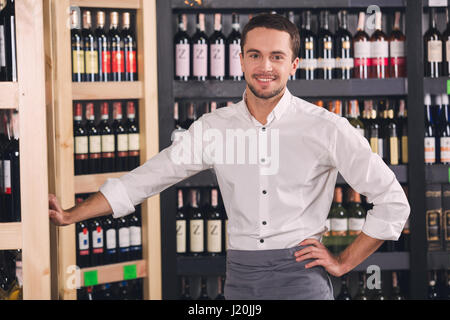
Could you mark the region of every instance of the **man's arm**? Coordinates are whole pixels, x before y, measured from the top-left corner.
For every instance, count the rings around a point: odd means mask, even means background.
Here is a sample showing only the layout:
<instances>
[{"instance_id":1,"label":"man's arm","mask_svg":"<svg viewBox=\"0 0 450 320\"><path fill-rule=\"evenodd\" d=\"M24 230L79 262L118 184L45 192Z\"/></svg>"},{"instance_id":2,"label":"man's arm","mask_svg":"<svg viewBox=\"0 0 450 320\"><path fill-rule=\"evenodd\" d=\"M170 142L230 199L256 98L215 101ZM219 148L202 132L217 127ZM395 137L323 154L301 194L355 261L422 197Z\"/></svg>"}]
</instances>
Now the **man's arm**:
<instances>
[{"instance_id":1,"label":"man's arm","mask_svg":"<svg viewBox=\"0 0 450 320\"><path fill-rule=\"evenodd\" d=\"M58 226L63 226L75 223L96 217L107 215L112 213L112 209L108 202L101 192L97 192L84 201L67 210L62 209L55 195L51 194L49 196L49 217L54 224Z\"/></svg>"}]
</instances>

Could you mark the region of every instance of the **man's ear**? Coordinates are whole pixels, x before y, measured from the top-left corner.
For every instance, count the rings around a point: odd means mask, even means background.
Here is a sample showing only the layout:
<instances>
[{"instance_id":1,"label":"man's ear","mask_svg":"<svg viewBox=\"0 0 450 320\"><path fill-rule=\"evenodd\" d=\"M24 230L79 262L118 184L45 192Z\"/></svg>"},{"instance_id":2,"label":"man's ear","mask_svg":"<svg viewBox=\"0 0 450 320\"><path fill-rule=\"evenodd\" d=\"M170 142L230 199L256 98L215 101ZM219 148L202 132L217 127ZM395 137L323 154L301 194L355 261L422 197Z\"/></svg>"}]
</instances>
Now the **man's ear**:
<instances>
[{"instance_id":1,"label":"man's ear","mask_svg":"<svg viewBox=\"0 0 450 320\"><path fill-rule=\"evenodd\" d=\"M296 72L299 64L299 57L295 57L297 58L292 62L292 69L290 73L291 76L295 75Z\"/></svg>"}]
</instances>

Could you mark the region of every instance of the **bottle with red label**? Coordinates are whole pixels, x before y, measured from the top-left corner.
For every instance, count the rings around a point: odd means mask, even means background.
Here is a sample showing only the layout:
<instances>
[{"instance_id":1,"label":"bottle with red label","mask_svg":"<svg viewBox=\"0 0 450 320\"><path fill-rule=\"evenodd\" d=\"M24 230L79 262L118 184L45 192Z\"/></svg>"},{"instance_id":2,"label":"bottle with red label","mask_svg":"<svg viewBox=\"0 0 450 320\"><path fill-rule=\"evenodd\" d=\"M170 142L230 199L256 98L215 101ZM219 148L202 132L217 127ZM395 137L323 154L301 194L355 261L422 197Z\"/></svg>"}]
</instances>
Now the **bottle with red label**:
<instances>
[{"instance_id":1,"label":"bottle with red label","mask_svg":"<svg viewBox=\"0 0 450 320\"><path fill-rule=\"evenodd\" d=\"M97 11L97 27L95 31L95 38L97 43L98 55L98 76L97 81L106 82L110 80L111 68L111 55L108 38L105 31L105 11Z\"/></svg>"},{"instance_id":2,"label":"bottle with red label","mask_svg":"<svg viewBox=\"0 0 450 320\"><path fill-rule=\"evenodd\" d=\"M129 12L124 12L123 14L122 35L124 51L125 67L125 81L137 81L137 53L136 55L137 49L136 38L134 33L131 28L131 16Z\"/></svg>"},{"instance_id":3,"label":"bottle with red label","mask_svg":"<svg viewBox=\"0 0 450 320\"><path fill-rule=\"evenodd\" d=\"M394 27L389 38L390 56L390 71L389 73L392 78L406 77L406 63L405 46L406 38L404 34L402 33L400 25L401 16L401 12L395 12L395 18Z\"/></svg>"},{"instance_id":4,"label":"bottle with red label","mask_svg":"<svg viewBox=\"0 0 450 320\"><path fill-rule=\"evenodd\" d=\"M89 227L90 225L91 247L91 266L98 266L103 264L104 252L104 236L103 227L99 219L100 218L93 218L90 222Z\"/></svg>"},{"instance_id":5,"label":"bottle with red label","mask_svg":"<svg viewBox=\"0 0 450 320\"><path fill-rule=\"evenodd\" d=\"M110 13L110 17L111 23L108 38L110 44L111 54L111 76L110 80L117 82L124 81L125 63L123 47L123 40L119 31L119 13L115 11Z\"/></svg>"},{"instance_id":6,"label":"bottle with red label","mask_svg":"<svg viewBox=\"0 0 450 320\"><path fill-rule=\"evenodd\" d=\"M365 12L360 12L359 15L358 22L357 31L353 39L354 58L354 62L353 77L359 79L366 79L369 77L370 57L370 42L368 34L364 31L365 21Z\"/></svg>"},{"instance_id":7,"label":"bottle with red label","mask_svg":"<svg viewBox=\"0 0 450 320\"><path fill-rule=\"evenodd\" d=\"M389 77L389 66L388 62L389 56L389 43L386 35L382 30L382 16L381 12L375 12L375 26L376 30L372 35L370 39L371 57L370 77L373 78L383 79Z\"/></svg>"},{"instance_id":8,"label":"bottle with red label","mask_svg":"<svg viewBox=\"0 0 450 320\"><path fill-rule=\"evenodd\" d=\"M101 105L101 121L99 125L99 131L101 136L102 168L103 173L114 172L115 156L115 142L113 130L109 124L109 107L107 102L103 102Z\"/></svg>"}]
</instances>

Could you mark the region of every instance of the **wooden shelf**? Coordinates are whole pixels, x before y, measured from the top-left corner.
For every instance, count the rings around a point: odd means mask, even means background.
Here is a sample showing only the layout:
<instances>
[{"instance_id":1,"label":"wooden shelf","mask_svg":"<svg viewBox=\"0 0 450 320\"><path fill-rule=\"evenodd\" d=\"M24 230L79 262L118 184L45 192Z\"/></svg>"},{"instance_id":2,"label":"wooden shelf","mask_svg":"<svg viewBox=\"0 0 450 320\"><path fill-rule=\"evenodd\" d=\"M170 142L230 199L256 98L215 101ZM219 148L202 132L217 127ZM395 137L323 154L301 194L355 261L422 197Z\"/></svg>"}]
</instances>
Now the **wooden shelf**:
<instances>
[{"instance_id":1,"label":"wooden shelf","mask_svg":"<svg viewBox=\"0 0 450 320\"><path fill-rule=\"evenodd\" d=\"M300 97L311 97L315 98L330 97L361 97L365 96L369 97L382 96L399 96L407 94L407 85L405 77L396 79L367 79L363 80L359 79L341 80L293 80L288 82L287 86L293 95ZM241 97L245 89L246 85L246 81L236 81L228 80L222 81L210 80L202 82L194 81L182 82L173 80L174 97L177 99L201 99L234 98Z\"/></svg>"},{"instance_id":2,"label":"wooden shelf","mask_svg":"<svg viewBox=\"0 0 450 320\"><path fill-rule=\"evenodd\" d=\"M106 1L98 0L71 0L70 3L71 6L88 7L101 8L105 8L128 9L138 9L142 6L140 6L140 1L138 0L110 0Z\"/></svg>"},{"instance_id":3,"label":"wooden shelf","mask_svg":"<svg viewBox=\"0 0 450 320\"><path fill-rule=\"evenodd\" d=\"M88 82L74 83L72 85L72 90L73 100L109 100L132 99L139 99L143 98L143 84L139 81L134 82L109 82L105 83L101 82L96 82L86 83Z\"/></svg>"},{"instance_id":4,"label":"wooden shelf","mask_svg":"<svg viewBox=\"0 0 450 320\"><path fill-rule=\"evenodd\" d=\"M0 109L14 109L18 108L18 98L19 100L18 94L19 96L18 89L18 83L14 82L0 82Z\"/></svg>"},{"instance_id":5,"label":"wooden shelf","mask_svg":"<svg viewBox=\"0 0 450 320\"><path fill-rule=\"evenodd\" d=\"M75 176L75 194L92 193L97 192L102 184L105 183L108 178L118 178L127 173L125 172L116 172L112 173L94 174L89 175L85 175Z\"/></svg>"},{"instance_id":6,"label":"wooden shelf","mask_svg":"<svg viewBox=\"0 0 450 320\"><path fill-rule=\"evenodd\" d=\"M126 280L130 280L138 278L143 278L147 277L147 265L146 260L138 260L134 261L131 261L120 263L100 266L88 268L84 268L80 270L80 284L81 286L102 284L116 282ZM128 267L128 272L125 269L124 267Z\"/></svg>"},{"instance_id":7,"label":"wooden shelf","mask_svg":"<svg viewBox=\"0 0 450 320\"><path fill-rule=\"evenodd\" d=\"M22 249L22 225L19 221L19 223L0 223L0 250L7 250Z\"/></svg>"}]
</instances>

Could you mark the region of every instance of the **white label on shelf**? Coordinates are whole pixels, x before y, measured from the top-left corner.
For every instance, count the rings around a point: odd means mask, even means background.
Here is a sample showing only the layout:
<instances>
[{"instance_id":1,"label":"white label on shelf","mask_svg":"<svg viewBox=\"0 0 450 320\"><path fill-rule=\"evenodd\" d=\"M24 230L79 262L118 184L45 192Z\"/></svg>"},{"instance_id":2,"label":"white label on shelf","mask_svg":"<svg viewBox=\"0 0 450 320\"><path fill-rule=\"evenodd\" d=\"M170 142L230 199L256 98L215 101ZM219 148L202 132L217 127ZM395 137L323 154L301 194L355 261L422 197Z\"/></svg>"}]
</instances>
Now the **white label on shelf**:
<instances>
[{"instance_id":1,"label":"white label on shelf","mask_svg":"<svg viewBox=\"0 0 450 320\"><path fill-rule=\"evenodd\" d=\"M114 249L117 247L116 238L116 230L112 228L106 231L106 248L109 249Z\"/></svg>"},{"instance_id":2,"label":"white label on shelf","mask_svg":"<svg viewBox=\"0 0 450 320\"><path fill-rule=\"evenodd\" d=\"M243 74L241 67L240 58L241 47L240 44L230 44L229 47L229 68L230 76L242 76Z\"/></svg>"},{"instance_id":3,"label":"white label on shelf","mask_svg":"<svg viewBox=\"0 0 450 320\"><path fill-rule=\"evenodd\" d=\"M301 69L309 69L313 70L317 68L317 59L300 59L298 68Z\"/></svg>"},{"instance_id":4,"label":"white label on shelf","mask_svg":"<svg viewBox=\"0 0 450 320\"><path fill-rule=\"evenodd\" d=\"M130 242L131 246L139 246L142 244L141 231L141 227L135 226L131 226L130 229Z\"/></svg>"},{"instance_id":5,"label":"white label on shelf","mask_svg":"<svg viewBox=\"0 0 450 320\"><path fill-rule=\"evenodd\" d=\"M339 231L337 232L343 231L347 231L348 229L348 219L338 218L332 218L331 217L330 222L331 231Z\"/></svg>"},{"instance_id":6,"label":"white label on shelf","mask_svg":"<svg viewBox=\"0 0 450 320\"><path fill-rule=\"evenodd\" d=\"M87 154L88 152L88 137L86 136L78 136L76 137L75 138L75 154Z\"/></svg>"},{"instance_id":7,"label":"white label on shelf","mask_svg":"<svg viewBox=\"0 0 450 320\"><path fill-rule=\"evenodd\" d=\"M92 244L93 248L103 248L103 229L100 227L97 228L97 229L92 232Z\"/></svg>"},{"instance_id":8,"label":"white label on shelf","mask_svg":"<svg viewBox=\"0 0 450 320\"><path fill-rule=\"evenodd\" d=\"M427 47L428 51L428 61L431 62L442 62L442 41L438 40L430 40L432 41L428 41Z\"/></svg>"},{"instance_id":9,"label":"white label on shelf","mask_svg":"<svg viewBox=\"0 0 450 320\"><path fill-rule=\"evenodd\" d=\"M207 61L208 52L208 48L207 44L194 44L193 47L193 75L196 76L207 76L207 67L208 59Z\"/></svg>"},{"instance_id":10,"label":"white label on shelf","mask_svg":"<svg viewBox=\"0 0 450 320\"><path fill-rule=\"evenodd\" d=\"M328 58L322 59L324 58L319 58L317 64L317 68L322 69L331 69L335 68L335 59L333 58Z\"/></svg>"},{"instance_id":11,"label":"white label on shelf","mask_svg":"<svg viewBox=\"0 0 450 320\"><path fill-rule=\"evenodd\" d=\"M222 221L220 220L208 220L207 225L207 251L210 252L221 252L222 250Z\"/></svg>"},{"instance_id":12,"label":"white label on shelf","mask_svg":"<svg viewBox=\"0 0 450 320\"><path fill-rule=\"evenodd\" d=\"M89 249L89 239L88 232L84 233L85 232L79 232L78 238L79 242L79 250L85 250Z\"/></svg>"},{"instance_id":13,"label":"white label on shelf","mask_svg":"<svg viewBox=\"0 0 450 320\"><path fill-rule=\"evenodd\" d=\"M364 226L365 218L349 218L349 230L354 231L358 231L362 230L363 224Z\"/></svg>"},{"instance_id":14,"label":"white label on shelf","mask_svg":"<svg viewBox=\"0 0 450 320\"><path fill-rule=\"evenodd\" d=\"M448 0L428 0L428 6L431 7L447 7L448 5Z\"/></svg>"},{"instance_id":15,"label":"white label on shelf","mask_svg":"<svg viewBox=\"0 0 450 320\"><path fill-rule=\"evenodd\" d=\"M371 53L371 47L370 42L366 41L359 41L354 44L354 57L357 58L369 58Z\"/></svg>"},{"instance_id":16,"label":"white label on shelf","mask_svg":"<svg viewBox=\"0 0 450 320\"><path fill-rule=\"evenodd\" d=\"M5 67L6 65L6 52L5 41L4 26L2 25L0 25L0 67Z\"/></svg>"},{"instance_id":17,"label":"white label on shelf","mask_svg":"<svg viewBox=\"0 0 450 320\"><path fill-rule=\"evenodd\" d=\"M190 73L190 45L188 44L177 44L176 47L176 75L180 77L189 77Z\"/></svg>"},{"instance_id":18,"label":"white label on shelf","mask_svg":"<svg viewBox=\"0 0 450 320\"><path fill-rule=\"evenodd\" d=\"M186 220L177 220L176 223L176 237L177 253L185 253L186 251Z\"/></svg>"},{"instance_id":19,"label":"white label on shelf","mask_svg":"<svg viewBox=\"0 0 450 320\"><path fill-rule=\"evenodd\" d=\"M193 252L203 252L204 250L204 220L194 219L196 220L190 220L190 251Z\"/></svg>"},{"instance_id":20,"label":"white label on shelf","mask_svg":"<svg viewBox=\"0 0 450 320\"><path fill-rule=\"evenodd\" d=\"M211 71L211 76L215 77L216 76L225 76L225 45L223 44L212 44L210 47L210 57L211 59L210 64Z\"/></svg>"},{"instance_id":21,"label":"white label on shelf","mask_svg":"<svg viewBox=\"0 0 450 320\"><path fill-rule=\"evenodd\" d=\"M436 159L435 144L435 138L433 137L425 137L424 145L425 149L425 163L435 163Z\"/></svg>"},{"instance_id":22,"label":"white label on shelf","mask_svg":"<svg viewBox=\"0 0 450 320\"><path fill-rule=\"evenodd\" d=\"M140 149L139 138L139 133L130 133L132 134L128 134L128 147L130 151L135 151Z\"/></svg>"},{"instance_id":23,"label":"white label on shelf","mask_svg":"<svg viewBox=\"0 0 450 320\"><path fill-rule=\"evenodd\" d=\"M98 136L89 136L89 152L92 153L101 153L101 136L97 135Z\"/></svg>"},{"instance_id":24,"label":"white label on shelf","mask_svg":"<svg viewBox=\"0 0 450 320\"><path fill-rule=\"evenodd\" d=\"M389 43L386 41L375 41L371 42L371 57L374 58L388 58L389 56Z\"/></svg>"},{"instance_id":25,"label":"white label on shelf","mask_svg":"<svg viewBox=\"0 0 450 320\"><path fill-rule=\"evenodd\" d=\"M114 135L102 135L101 138L101 144L102 152L114 152L115 147L114 142Z\"/></svg>"},{"instance_id":26,"label":"white label on shelf","mask_svg":"<svg viewBox=\"0 0 450 320\"><path fill-rule=\"evenodd\" d=\"M401 41L395 40L390 42L390 56L391 58L398 57L404 57L405 55L405 41Z\"/></svg>"},{"instance_id":27,"label":"white label on shelf","mask_svg":"<svg viewBox=\"0 0 450 320\"><path fill-rule=\"evenodd\" d=\"M120 152L124 152L128 151L128 134L119 134L117 135L118 143L118 150L116 150Z\"/></svg>"},{"instance_id":28,"label":"white label on shelf","mask_svg":"<svg viewBox=\"0 0 450 320\"><path fill-rule=\"evenodd\" d=\"M120 248L125 248L130 246L130 230L128 227L124 227L119 229L119 244Z\"/></svg>"},{"instance_id":29,"label":"white label on shelf","mask_svg":"<svg viewBox=\"0 0 450 320\"><path fill-rule=\"evenodd\" d=\"M352 58L336 58L336 68L341 69L350 69L354 67L354 59Z\"/></svg>"},{"instance_id":30,"label":"white label on shelf","mask_svg":"<svg viewBox=\"0 0 450 320\"><path fill-rule=\"evenodd\" d=\"M11 194L11 164L10 160L5 160L3 161L4 177L4 193L9 194Z\"/></svg>"},{"instance_id":31,"label":"white label on shelf","mask_svg":"<svg viewBox=\"0 0 450 320\"><path fill-rule=\"evenodd\" d=\"M441 137L440 139L441 157L441 162L444 163L450 163L450 137Z\"/></svg>"}]
</instances>

